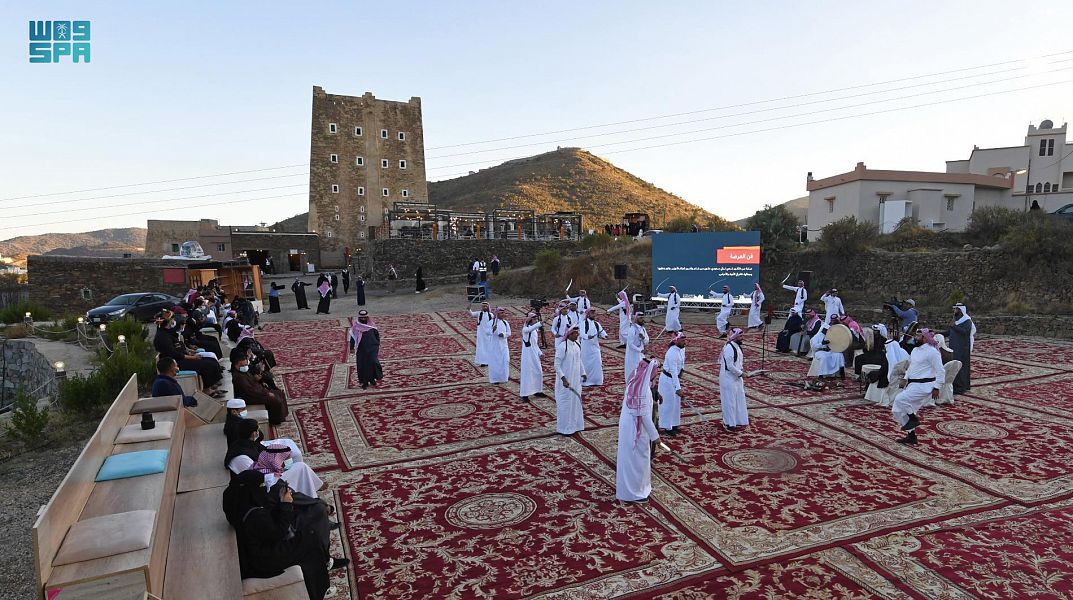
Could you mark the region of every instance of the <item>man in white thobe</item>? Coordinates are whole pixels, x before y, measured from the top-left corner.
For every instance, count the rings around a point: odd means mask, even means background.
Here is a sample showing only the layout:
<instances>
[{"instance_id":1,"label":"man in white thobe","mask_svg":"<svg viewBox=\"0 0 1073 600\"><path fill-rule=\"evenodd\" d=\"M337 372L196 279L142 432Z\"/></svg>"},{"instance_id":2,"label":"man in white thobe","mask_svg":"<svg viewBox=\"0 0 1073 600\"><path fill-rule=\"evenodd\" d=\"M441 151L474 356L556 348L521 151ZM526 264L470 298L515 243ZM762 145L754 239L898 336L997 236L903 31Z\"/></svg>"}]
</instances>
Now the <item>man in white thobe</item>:
<instances>
[{"instance_id":1,"label":"man in white thobe","mask_svg":"<svg viewBox=\"0 0 1073 600\"><path fill-rule=\"evenodd\" d=\"M645 322L644 314L636 313L633 318L633 322L630 326L628 330L626 351L624 360L625 364L625 372L627 380L644 355L645 349L649 342L649 336L644 326Z\"/></svg>"},{"instance_id":2,"label":"man in white thobe","mask_svg":"<svg viewBox=\"0 0 1073 600\"><path fill-rule=\"evenodd\" d=\"M682 330L680 319L681 303L681 297L677 290L676 286L672 286L668 287L670 292L667 296L666 315L664 330L672 333L676 333Z\"/></svg>"},{"instance_id":3,"label":"man in white thobe","mask_svg":"<svg viewBox=\"0 0 1073 600\"><path fill-rule=\"evenodd\" d=\"M678 434L681 421L681 399L684 394L680 378L685 366L685 335L679 332L674 335L664 357L663 365L659 377L658 389L661 400L659 407L659 424L664 433L674 436Z\"/></svg>"},{"instance_id":4,"label":"man in white thobe","mask_svg":"<svg viewBox=\"0 0 1073 600\"><path fill-rule=\"evenodd\" d=\"M719 337L727 337L729 321L733 307L733 297L728 286L723 286L722 292L719 296L720 300L720 309L716 321L717 329L719 333Z\"/></svg>"},{"instance_id":5,"label":"man in white thobe","mask_svg":"<svg viewBox=\"0 0 1073 600\"><path fill-rule=\"evenodd\" d=\"M568 309L567 313L570 318L571 325L580 325L584 317L584 313L580 311L576 302L572 301L568 301Z\"/></svg>"},{"instance_id":6,"label":"man in white thobe","mask_svg":"<svg viewBox=\"0 0 1073 600\"><path fill-rule=\"evenodd\" d=\"M582 350L582 359L587 377L584 384L585 387L603 385L602 354L600 346L600 339L608 339L607 331L595 320L595 310L590 308L580 326L580 334L579 338Z\"/></svg>"},{"instance_id":7,"label":"man in white thobe","mask_svg":"<svg viewBox=\"0 0 1073 600\"><path fill-rule=\"evenodd\" d=\"M744 362L743 352L738 341L745 333L741 328L734 328L729 334L720 357L720 366L719 385L722 415L724 428L727 432L735 432L745 428L749 423L748 412L743 379L746 375L743 370Z\"/></svg>"},{"instance_id":8,"label":"man in white thobe","mask_svg":"<svg viewBox=\"0 0 1073 600\"><path fill-rule=\"evenodd\" d=\"M511 329L508 323L502 318L505 310L501 307L497 307L490 328L489 338L490 342L488 376L490 384L497 384L507 382L509 378L509 346L508 339L511 335Z\"/></svg>"},{"instance_id":9,"label":"man in white thobe","mask_svg":"<svg viewBox=\"0 0 1073 600\"><path fill-rule=\"evenodd\" d=\"M751 302L747 325L748 329L760 328L764 325L764 321L762 313L762 305L765 300L765 296L759 283L755 283L755 288L751 296Z\"/></svg>"},{"instance_id":10,"label":"man in white thobe","mask_svg":"<svg viewBox=\"0 0 1073 600\"><path fill-rule=\"evenodd\" d=\"M618 337L620 344L617 348L621 349L626 347L629 329L632 319L632 308L625 291L620 291L617 295L619 302L614 306L607 310L607 314L618 312L619 325L618 332Z\"/></svg>"},{"instance_id":11,"label":"man in white thobe","mask_svg":"<svg viewBox=\"0 0 1073 600\"><path fill-rule=\"evenodd\" d=\"M837 288L833 288L819 298L824 303L825 309L825 314L824 323L831 324L831 317L845 315L845 310L841 298L839 297Z\"/></svg>"},{"instance_id":12,"label":"man in white thobe","mask_svg":"<svg viewBox=\"0 0 1073 600\"><path fill-rule=\"evenodd\" d=\"M586 290L579 290L579 295L576 297L567 297L566 301L576 303L577 307L577 311L580 315L584 316L589 309L592 308L592 304L587 295Z\"/></svg>"},{"instance_id":13,"label":"man in white thobe","mask_svg":"<svg viewBox=\"0 0 1073 600\"><path fill-rule=\"evenodd\" d=\"M945 372L935 335L931 330L922 327L914 335L917 344L910 355L910 360L905 379L908 383L904 389L896 395L892 407L892 415L906 433L905 437L897 439L898 443L912 445L917 443L916 429L920 423L917 414L929 398L933 400L937 400L945 381Z\"/></svg>"},{"instance_id":14,"label":"man in white thobe","mask_svg":"<svg viewBox=\"0 0 1073 600\"><path fill-rule=\"evenodd\" d=\"M539 330L544 326L538 318L536 313L530 312L523 327L521 336L522 344L520 366L520 377L519 392L522 400L528 400L530 396L543 396L543 372L540 358L543 354L538 343Z\"/></svg>"},{"instance_id":15,"label":"man in white thobe","mask_svg":"<svg viewBox=\"0 0 1073 600\"><path fill-rule=\"evenodd\" d=\"M494 318L490 310L490 306L488 302L482 302L480 311L469 311L472 317L477 319L475 362L478 366L486 366L489 361L489 351L491 340L489 336L492 321Z\"/></svg>"},{"instance_id":16,"label":"man in white thobe","mask_svg":"<svg viewBox=\"0 0 1073 600\"><path fill-rule=\"evenodd\" d=\"M821 324L818 332L811 337L810 344L813 351L813 363L810 367L809 373L819 377L812 387L816 389L822 389L824 384L822 380L835 375L845 367L844 354L831 351L826 335L831 326L825 324Z\"/></svg>"},{"instance_id":17,"label":"man in white thobe","mask_svg":"<svg viewBox=\"0 0 1073 600\"><path fill-rule=\"evenodd\" d=\"M568 329L565 336L557 341L555 359L556 379L555 396L557 415L556 432L567 437L584 429L584 418L581 399L582 388L586 375L581 357L581 348L578 342L579 330L576 326Z\"/></svg>"},{"instance_id":18,"label":"man in white thobe","mask_svg":"<svg viewBox=\"0 0 1073 600\"><path fill-rule=\"evenodd\" d=\"M794 292L795 295L793 304L790 311L799 315L804 315L804 305L808 296L803 280L798 280L796 286L783 285L782 287L787 290Z\"/></svg>"},{"instance_id":19,"label":"man in white thobe","mask_svg":"<svg viewBox=\"0 0 1073 600\"><path fill-rule=\"evenodd\" d=\"M652 420L653 408L652 379L659 370L659 362L654 359L646 359L641 361L629 377L620 415L616 462L616 497L619 501L642 503L647 502L652 490L651 481L651 445L659 441L659 434Z\"/></svg>"},{"instance_id":20,"label":"man in white thobe","mask_svg":"<svg viewBox=\"0 0 1073 600\"><path fill-rule=\"evenodd\" d=\"M567 330L572 326L577 324L575 317L570 314L569 308L569 304L563 301L558 304L558 314L553 318L551 328L553 333L557 339L564 337Z\"/></svg>"}]
</instances>

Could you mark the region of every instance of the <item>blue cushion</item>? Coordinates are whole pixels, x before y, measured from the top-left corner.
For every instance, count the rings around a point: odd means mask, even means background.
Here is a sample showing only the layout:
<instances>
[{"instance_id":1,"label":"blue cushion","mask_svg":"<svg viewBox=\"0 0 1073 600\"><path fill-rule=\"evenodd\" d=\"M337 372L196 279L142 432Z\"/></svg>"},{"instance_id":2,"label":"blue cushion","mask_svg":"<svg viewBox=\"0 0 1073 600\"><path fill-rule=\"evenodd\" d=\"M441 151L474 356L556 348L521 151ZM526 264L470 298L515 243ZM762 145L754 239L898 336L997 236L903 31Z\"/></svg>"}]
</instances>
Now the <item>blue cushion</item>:
<instances>
[{"instance_id":1,"label":"blue cushion","mask_svg":"<svg viewBox=\"0 0 1073 600\"><path fill-rule=\"evenodd\" d=\"M178 371L177 375L182 376L192 376L197 374L196 371L188 370L182 370Z\"/></svg>"},{"instance_id":2,"label":"blue cushion","mask_svg":"<svg viewBox=\"0 0 1073 600\"><path fill-rule=\"evenodd\" d=\"M96 478L97 482L126 478L158 473L162 473L165 469L168 457L168 450L159 449L131 452L112 455L103 464Z\"/></svg>"}]
</instances>

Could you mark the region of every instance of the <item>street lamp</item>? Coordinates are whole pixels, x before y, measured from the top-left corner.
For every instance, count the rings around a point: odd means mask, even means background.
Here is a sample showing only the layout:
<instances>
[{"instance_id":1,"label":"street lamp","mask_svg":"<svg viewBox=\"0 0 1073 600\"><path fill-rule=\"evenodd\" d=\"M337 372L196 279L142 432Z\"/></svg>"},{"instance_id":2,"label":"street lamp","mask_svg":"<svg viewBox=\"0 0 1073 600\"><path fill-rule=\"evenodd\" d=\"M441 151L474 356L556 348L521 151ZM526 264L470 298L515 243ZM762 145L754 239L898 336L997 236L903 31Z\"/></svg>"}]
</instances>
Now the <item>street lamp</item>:
<instances>
[{"instance_id":1,"label":"street lamp","mask_svg":"<svg viewBox=\"0 0 1073 600\"><path fill-rule=\"evenodd\" d=\"M24 324L32 326L33 324L32 313L30 312L26 312L24 316Z\"/></svg>"},{"instance_id":2,"label":"street lamp","mask_svg":"<svg viewBox=\"0 0 1073 600\"><path fill-rule=\"evenodd\" d=\"M126 338L125 335L118 335L117 340L119 347L125 351L127 348Z\"/></svg>"},{"instance_id":3,"label":"street lamp","mask_svg":"<svg viewBox=\"0 0 1073 600\"><path fill-rule=\"evenodd\" d=\"M62 381L66 379L65 363L62 361L56 361L53 365L55 375L57 382Z\"/></svg>"},{"instance_id":4,"label":"street lamp","mask_svg":"<svg viewBox=\"0 0 1073 600\"><path fill-rule=\"evenodd\" d=\"M106 330L107 327L105 323L101 323L99 326L99 331L103 334Z\"/></svg>"}]
</instances>

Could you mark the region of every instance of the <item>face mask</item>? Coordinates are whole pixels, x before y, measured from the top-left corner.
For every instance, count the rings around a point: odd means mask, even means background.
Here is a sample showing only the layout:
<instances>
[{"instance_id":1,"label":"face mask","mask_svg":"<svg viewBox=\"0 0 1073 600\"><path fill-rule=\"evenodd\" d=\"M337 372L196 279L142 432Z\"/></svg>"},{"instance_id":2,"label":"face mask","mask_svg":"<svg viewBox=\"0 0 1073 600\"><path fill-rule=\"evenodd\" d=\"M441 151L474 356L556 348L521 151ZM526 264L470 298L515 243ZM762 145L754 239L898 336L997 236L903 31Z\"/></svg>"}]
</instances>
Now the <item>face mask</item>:
<instances>
[{"instance_id":1,"label":"face mask","mask_svg":"<svg viewBox=\"0 0 1073 600\"><path fill-rule=\"evenodd\" d=\"M243 366L241 366L237 369L241 372L244 373L248 372L249 368L248 364Z\"/></svg>"},{"instance_id":2,"label":"face mask","mask_svg":"<svg viewBox=\"0 0 1073 600\"><path fill-rule=\"evenodd\" d=\"M247 418L248 414L248 410L244 410L239 413L239 417L243 418Z\"/></svg>"},{"instance_id":3,"label":"face mask","mask_svg":"<svg viewBox=\"0 0 1073 600\"><path fill-rule=\"evenodd\" d=\"M173 321L169 321L166 326L167 329L174 329L176 325L175 321L171 320Z\"/></svg>"}]
</instances>

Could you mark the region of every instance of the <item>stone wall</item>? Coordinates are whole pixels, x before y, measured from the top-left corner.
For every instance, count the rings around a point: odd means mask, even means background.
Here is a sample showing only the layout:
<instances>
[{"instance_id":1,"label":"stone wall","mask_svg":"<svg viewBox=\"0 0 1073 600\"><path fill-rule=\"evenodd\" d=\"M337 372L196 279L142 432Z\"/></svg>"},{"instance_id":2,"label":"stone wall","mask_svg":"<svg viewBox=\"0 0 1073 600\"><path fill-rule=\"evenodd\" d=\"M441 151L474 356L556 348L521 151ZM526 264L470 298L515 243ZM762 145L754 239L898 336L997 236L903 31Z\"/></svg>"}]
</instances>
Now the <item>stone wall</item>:
<instances>
[{"instance_id":1,"label":"stone wall","mask_svg":"<svg viewBox=\"0 0 1073 600\"><path fill-rule=\"evenodd\" d=\"M960 251L902 252L871 251L846 259L830 257L812 249L791 253L773 262L765 261L762 267L762 284L769 298L775 298L781 304L789 304L789 293L779 289L780 281L790 272L792 281L800 270L813 271L810 287L810 304L818 304L819 295L832 287L838 287L846 303L863 308L879 308L882 302L894 296L916 300L919 308L934 308L946 313L954 300L959 299L967 304L973 312L1029 314L1048 313L1073 314L1073 301L1069 292L1073 289L1073 266L1058 262L1025 268L1019 266L1000 250L976 249Z\"/></svg>"},{"instance_id":2,"label":"stone wall","mask_svg":"<svg viewBox=\"0 0 1073 600\"><path fill-rule=\"evenodd\" d=\"M490 260L493 255L499 256L502 268L507 269L532 265L535 255L544 249L556 249L565 256L582 251L580 245L573 241L449 240L428 240L388 239L364 244L364 254L353 256L354 269L363 273L373 272L373 280L385 279L389 263L394 264L402 278L412 279L418 265L422 266L425 278L465 275L475 259Z\"/></svg>"},{"instance_id":3,"label":"stone wall","mask_svg":"<svg viewBox=\"0 0 1073 600\"><path fill-rule=\"evenodd\" d=\"M28 283L30 300L46 307L56 315L68 313L80 314L103 303L116 295L137 292L162 292L180 296L188 290L186 284L165 284L163 280L163 269L167 267L186 269L187 261L141 259L101 258L33 255L28 257Z\"/></svg>"},{"instance_id":4,"label":"stone wall","mask_svg":"<svg viewBox=\"0 0 1073 600\"><path fill-rule=\"evenodd\" d=\"M11 402L17 390L21 389L37 399L55 394L56 388L54 371L48 359L36 350L33 342L26 340L17 340L9 339L2 342L3 351L0 360L0 370L2 370L2 389L0 399L0 405Z\"/></svg>"}]
</instances>

